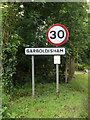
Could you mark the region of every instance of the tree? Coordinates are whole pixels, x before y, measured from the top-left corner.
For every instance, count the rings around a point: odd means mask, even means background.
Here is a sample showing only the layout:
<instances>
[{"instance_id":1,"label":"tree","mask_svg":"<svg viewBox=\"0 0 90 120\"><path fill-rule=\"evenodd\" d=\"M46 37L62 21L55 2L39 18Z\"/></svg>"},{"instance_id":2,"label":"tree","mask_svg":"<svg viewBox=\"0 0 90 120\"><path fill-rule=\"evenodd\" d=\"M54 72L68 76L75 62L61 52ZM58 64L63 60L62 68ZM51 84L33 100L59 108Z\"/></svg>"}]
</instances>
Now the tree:
<instances>
[{"instance_id":1,"label":"tree","mask_svg":"<svg viewBox=\"0 0 90 120\"><path fill-rule=\"evenodd\" d=\"M87 35L88 25L87 22L88 22L88 15L86 10L88 6L87 6L87 3L45 3L45 2L41 2L41 3L7 3L7 5L9 7L5 8L5 4L3 9L3 43L4 43L4 55L6 55L6 58L4 57L4 63L3 62L4 70L6 68L9 69L9 68L12 68L10 71L10 73L12 71L13 67L10 67L10 66L14 66L14 68L16 68L16 70L15 69L10 79L7 77L9 74L6 77L8 79L8 81L13 81L13 80L9 80L13 78L16 82L24 84L26 82L28 81L26 80L24 75L22 79L18 79L17 74L18 74L18 71L21 71L21 73L25 73L25 75L30 75L31 74L31 57L29 56L27 57L25 56L24 49L25 49L25 47L54 47L48 43L47 39L46 39L46 32L50 25L58 23L58 24L63 24L68 30L69 31L69 38L68 38L68 41L63 45L66 48L66 53L65 56L62 57L62 63L60 68L60 72L62 74L63 77L61 78L64 79L64 74L63 74L65 70L65 61L66 61L66 57L73 56L74 58L76 58L77 48L79 49L80 52L82 48L84 48L84 45L87 45L88 44L88 34ZM52 56L37 56L35 57L35 75L39 74L39 77L36 77L38 83L39 80L40 82L45 78L45 81L51 81L51 82L55 80L52 78L52 80L46 79L46 76L49 76L51 72L54 74L54 65L53 65L53 62L52 62L52 64L48 64L50 61L53 61L53 57ZM13 49L12 45L15 45L16 48L16 52L12 52L12 49ZM11 62L8 60L12 58L12 61L16 61L14 62L14 65L13 64L11 65ZM10 66L8 66L8 62L5 61L9 61L10 64ZM15 54L9 55L9 52ZM40 79L42 73L43 78ZM19 78L21 78L21 75L19 74L20 77ZM40 62L40 64L36 64ZM16 71L16 75L15 75L15 71ZM7 54L9 57L7 57ZM4 73L7 73L4 71ZM9 48L8 50L7 48ZM7 68L7 66L9 67ZM47 77L47 78L49 78L49 77ZM16 79L18 79L17 81ZM5 81L4 82L7 83ZM11 45L11 48L10 48ZM7 39L8 38L8 40Z\"/></svg>"}]
</instances>

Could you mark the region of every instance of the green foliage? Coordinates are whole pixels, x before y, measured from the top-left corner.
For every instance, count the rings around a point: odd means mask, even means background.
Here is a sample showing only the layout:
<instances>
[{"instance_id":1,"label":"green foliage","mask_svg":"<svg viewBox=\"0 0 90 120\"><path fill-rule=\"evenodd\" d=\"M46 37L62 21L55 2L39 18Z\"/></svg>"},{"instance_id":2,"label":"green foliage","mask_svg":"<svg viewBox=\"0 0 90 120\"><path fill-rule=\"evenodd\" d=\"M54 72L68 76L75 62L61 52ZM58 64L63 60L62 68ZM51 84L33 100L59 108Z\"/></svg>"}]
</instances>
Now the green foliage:
<instances>
[{"instance_id":1,"label":"green foliage","mask_svg":"<svg viewBox=\"0 0 90 120\"><path fill-rule=\"evenodd\" d=\"M60 97L58 98L56 98L56 85L55 83L41 84L37 84L35 90L35 98L33 99L31 95L27 96L25 95L18 98L17 96L16 99L14 101L10 102L10 105L7 110L8 116L6 115L2 117L5 118L41 118L82 118L82 119L87 117L86 106L87 102L86 100L88 96L88 75L84 74L75 74L73 78L68 84L62 83L61 82L59 87L60 89ZM26 89L29 91L29 84L25 86L27 87L23 86L24 87L23 91L26 93L27 93L25 89ZM23 90L21 89L17 91L19 92ZM30 92L31 94L31 91Z\"/></svg>"},{"instance_id":2,"label":"green foliage","mask_svg":"<svg viewBox=\"0 0 90 120\"><path fill-rule=\"evenodd\" d=\"M18 46L20 45L20 37L16 34L16 30L17 24L19 20L18 10L17 6L20 4L6 3L2 3L2 29L3 27L2 34L2 67L3 65L2 72L2 78L3 86L5 91L10 94L10 93L13 89L13 80L12 78L14 74L15 74L17 61L16 54L18 50Z\"/></svg>"},{"instance_id":3,"label":"green foliage","mask_svg":"<svg viewBox=\"0 0 90 120\"><path fill-rule=\"evenodd\" d=\"M3 116L6 116L8 107L9 107L9 96L4 93L2 95L2 107L1 112Z\"/></svg>"},{"instance_id":4,"label":"green foliage","mask_svg":"<svg viewBox=\"0 0 90 120\"><path fill-rule=\"evenodd\" d=\"M34 2L36 3L28 2L24 3L20 2L22 3L4 3L1 5L5 8L2 8L2 20L3 30L2 34L3 52L3 84L7 92L10 93L10 90L14 90L13 86L14 84L14 87L21 85L21 86L28 82L30 80L31 82L31 56L27 56L24 54L25 50L25 47L54 47L47 42L46 35L47 29L51 26L49 25L58 24L62 24L68 29L69 33L69 37L67 42L63 45L61 46L66 48L66 53L63 57L62 55L62 60L60 68L61 78L63 82L64 78L65 66L66 58L69 56L73 56L76 60L77 48L78 48L80 52L82 49L82 52L85 45L86 45L85 49L83 50L87 51L88 51L86 57L87 58L89 52L88 41L88 14L86 10L88 8L87 3L80 2L72 3L65 2L59 3L55 3L40 2L42 3ZM35 76L36 82L40 82L43 83L43 81L50 82L54 82L55 68L54 64L53 63L53 57L51 56L35 56ZM83 59L81 52L80 54L79 52L80 58L79 60Z\"/></svg>"},{"instance_id":5,"label":"green foliage","mask_svg":"<svg viewBox=\"0 0 90 120\"><path fill-rule=\"evenodd\" d=\"M75 74L73 79L72 80L71 82L70 80L70 84L72 87L73 88L78 91L88 93L88 76L89 75L85 74L81 73L83 74ZM79 71L78 73L80 73Z\"/></svg>"},{"instance_id":6,"label":"green foliage","mask_svg":"<svg viewBox=\"0 0 90 120\"><path fill-rule=\"evenodd\" d=\"M85 71L85 65L77 64L75 64L75 69L81 71Z\"/></svg>"},{"instance_id":7,"label":"green foliage","mask_svg":"<svg viewBox=\"0 0 90 120\"><path fill-rule=\"evenodd\" d=\"M78 63L80 63L80 64L84 64L89 66L89 53L90 53L89 47L90 47L90 43L88 39L88 41L87 44L85 44L86 45L80 48L80 49L78 50ZM89 39L89 38L88 38Z\"/></svg>"},{"instance_id":8,"label":"green foliage","mask_svg":"<svg viewBox=\"0 0 90 120\"><path fill-rule=\"evenodd\" d=\"M18 34L22 39L23 44L24 42L24 46L35 47L51 47L53 46L49 44L46 38L46 32L50 25L58 23L65 25L69 32L69 36L68 40L62 47L64 46L66 49L66 54L61 58L63 59L61 65L62 63L62 67L60 67L60 70L63 75L62 76L62 80L64 80L64 76L65 66L66 57L71 56L75 58L76 60L77 48L78 48L80 52L82 46L84 47L88 42L88 23L87 25L88 19L88 14L86 10L88 8L87 3L33 3L35 4L29 3L23 3L24 9L25 10L24 15L21 19L20 27L18 27ZM48 57L39 56L35 56L35 73L36 81L38 82L44 79L47 81L50 81L46 79L46 78L50 78L48 76L52 70L52 74L54 74L53 69L54 69L54 65L52 64L49 65L49 61L53 62L53 57L47 56ZM26 57L22 56L22 60L25 62L21 62L19 58L19 63L20 67L23 66L24 68L28 68L29 71L31 71L31 64L30 64L31 60L30 57ZM36 64L40 62L40 64ZM53 78L52 81L53 83ZM18 57L20 57L19 55ZM23 69L22 67L21 69ZM44 77L42 77L43 75ZM42 78L40 79L38 78ZM22 54L23 56L23 53ZM29 67L30 66L30 69Z\"/></svg>"},{"instance_id":9,"label":"green foliage","mask_svg":"<svg viewBox=\"0 0 90 120\"><path fill-rule=\"evenodd\" d=\"M4 90L8 93L10 93L10 89L12 91L13 86L12 81L13 83L12 78L13 74L15 74L16 69L15 65L16 67L17 61L16 55L18 48L18 47L20 43L21 42L17 40L17 41L11 43L7 43L6 46L8 47L4 47L3 45L3 59L2 57L3 64L2 62L3 66L3 72L2 70L3 74L2 72L3 76L2 74L2 79Z\"/></svg>"},{"instance_id":10,"label":"green foliage","mask_svg":"<svg viewBox=\"0 0 90 120\"><path fill-rule=\"evenodd\" d=\"M78 64L80 65L78 65L78 70L82 70L83 72L84 68L83 65Z\"/></svg>"}]
</instances>

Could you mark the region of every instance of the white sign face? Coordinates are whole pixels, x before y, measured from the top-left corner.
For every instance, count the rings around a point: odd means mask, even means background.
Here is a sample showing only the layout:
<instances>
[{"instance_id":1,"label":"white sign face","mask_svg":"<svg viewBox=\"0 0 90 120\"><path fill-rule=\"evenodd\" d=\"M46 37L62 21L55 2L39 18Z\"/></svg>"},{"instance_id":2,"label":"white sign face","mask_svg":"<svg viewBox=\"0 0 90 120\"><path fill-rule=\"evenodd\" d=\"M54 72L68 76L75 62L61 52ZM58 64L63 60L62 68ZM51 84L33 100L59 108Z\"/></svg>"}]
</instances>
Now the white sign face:
<instances>
[{"instance_id":1,"label":"white sign face","mask_svg":"<svg viewBox=\"0 0 90 120\"><path fill-rule=\"evenodd\" d=\"M56 48L25 48L25 54L28 55L64 55L65 53L65 48L61 47L63 48L58 48L54 47Z\"/></svg>"},{"instance_id":2,"label":"white sign face","mask_svg":"<svg viewBox=\"0 0 90 120\"><path fill-rule=\"evenodd\" d=\"M50 41L56 44L59 44L60 43L65 39L66 35L65 31L62 27L58 26L55 26L51 28L48 34L49 34L49 37Z\"/></svg>"},{"instance_id":3,"label":"white sign face","mask_svg":"<svg viewBox=\"0 0 90 120\"><path fill-rule=\"evenodd\" d=\"M54 56L54 64L60 64L60 57L61 56L58 55Z\"/></svg>"},{"instance_id":4,"label":"white sign face","mask_svg":"<svg viewBox=\"0 0 90 120\"><path fill-rule=\"evenodd\" d=\"M64 28L66 27L60 24L56 24L54 25L53 25L48 29L47 34L47 38L49 42L53 45L57 46L61 45L65 43L68 37L68 32L66 28Z\"/></svg>"}]
</instances>

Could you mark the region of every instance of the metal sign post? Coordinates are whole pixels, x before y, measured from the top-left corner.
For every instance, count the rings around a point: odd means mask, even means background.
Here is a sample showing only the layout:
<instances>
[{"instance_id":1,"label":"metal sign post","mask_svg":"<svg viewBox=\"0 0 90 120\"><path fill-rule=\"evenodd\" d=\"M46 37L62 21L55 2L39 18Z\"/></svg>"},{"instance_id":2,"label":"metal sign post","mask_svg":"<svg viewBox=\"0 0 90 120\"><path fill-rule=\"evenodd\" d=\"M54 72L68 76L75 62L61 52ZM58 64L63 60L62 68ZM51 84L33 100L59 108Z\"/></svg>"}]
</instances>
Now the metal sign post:
<instances>
[{"instance_id":1,"label":"metal sign post","mask_svg":"<svg viewBox=\"0 0 90 120\"><path fill-rule=\"evenodd\" d=\"M59 69L60 59L60 55L54 55L54 64L56 64L56 88L57 96L59 99Z\"/></svg>"},{"instance_id":2,"label":"metal sign post","mask_svg":"<svg viewBox=\"0 0 90 120\"><path fill-rule=\"evenodd\" d=\"M56 81L57 93L57 97L59 97L59 66L60 65L56 64Z\"/></svg>"},{"instance_id":3,"label":"metal sign post","mask_svg":"<svg viewBox=\"0 0 90 120\"><path fill-rule=\"evenodd\" d=\"M57 97L59 97L59 69L60 59L60 55L64 55L65 53L65 48L60 47L58 48L53 48L55 47L51 48L52 47L48 48L44 48L40 47L42 48L25 48L25 54L28 55L32 55L32 96L34 99L35 95L35 91L33 90L35 90L34 75L34 55L55 55L54 58L54 64L56 64L56 79L57 93ZM60 24L55 24L51 26L50 26L48 30L47 29L47 33L46 36L49 43L55 46L59 46L65 43L68 38L68 31L65 26L64 26Z\"/></svg>"},{"instance_id":4,"label":"metal sign post","mask_svg":"<svg viewBox=\"0 0 90 120\"><path fill-rule=\"evenodd\" d=\"M35 84L34 79L34 56L32 56L32 97L34 98L35 97L34 93L35 95L34 88Z\"/></svg>"},{"instance_id":5,"label":"metal sign post","mask_svg":"<svg viewBox=\"0 0 90 120\"><path fill-rule=\"evenodd\" d=\"M56 68L56 72L57 70L56 74L57 86L57 96L59 96L59 70L58 66L59 68L58 64L60 64L60 55L64 55L65 53L65 48L61 47L62 48L25 48L25 54L27 55L31 55L32 57L32 96L34 99L35 95L35 87L34 72L34 55L54 55L54 65L55 63L57 67Z\"/></svg>"},{"instance_id":6,"label":"metal sign post","mask_svg":"<svg viewBox=\"0 0 90 120\"><path fill-rule=\"evenodd\" d=\"M68 31L65 26L64 26L60 24L55 24L51 26L50 26L48 30L47 31L47 39L49 43L55 46L59 46L65 43L68 38ZM59 97L59 66L60 62L59 64L60 60L60 56L54 56L54 64L56 64L56 81L57 93L57 97Z\"/></svg>"}]
</instances>

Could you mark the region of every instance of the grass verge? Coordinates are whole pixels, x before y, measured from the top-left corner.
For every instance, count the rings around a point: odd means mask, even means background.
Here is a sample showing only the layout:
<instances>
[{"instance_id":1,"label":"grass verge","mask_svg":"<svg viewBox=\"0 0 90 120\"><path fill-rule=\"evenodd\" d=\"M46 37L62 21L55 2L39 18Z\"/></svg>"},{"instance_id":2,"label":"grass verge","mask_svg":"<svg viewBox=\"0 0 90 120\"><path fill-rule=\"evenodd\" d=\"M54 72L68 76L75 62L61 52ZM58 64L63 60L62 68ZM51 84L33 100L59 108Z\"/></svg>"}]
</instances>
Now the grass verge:
<instances>
[{"instance_id":1,"label":"grass verge","mask_svg":"<svg viewBox=\"0 0 90 120\"><path fill-rule=\"evenodd\" d=\"M86 118L87 116L86 107L87 103L88 91L88 75L86 74L75 74L72 80L68 84L64 83L60 83L59 87L60 89L59 98L56 97L56 85L55 83L43 84L37 84L35 90L35 98L33 99L31 95L31 90L28 89L30 89L28 85L25 89L25 91L23 88L24 94L23 96L19 96L19 98L17 98L9 102L8 103L7 110L6 108L3 114L3 118ZM3 103L4 103L7 98L4 93L3 96ZM25 92L26 90L26 94Z\"/></svg>"}]
</instances>

